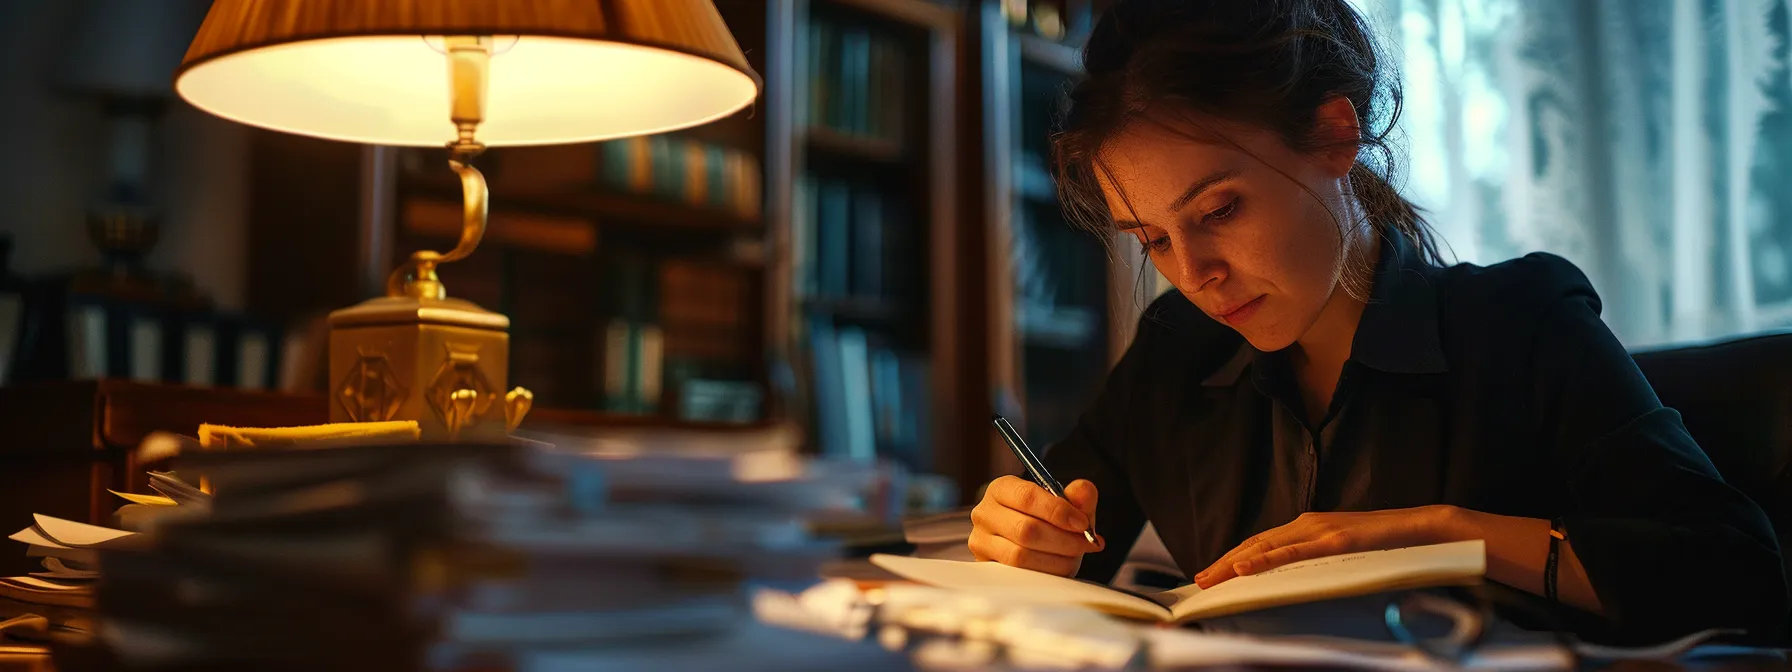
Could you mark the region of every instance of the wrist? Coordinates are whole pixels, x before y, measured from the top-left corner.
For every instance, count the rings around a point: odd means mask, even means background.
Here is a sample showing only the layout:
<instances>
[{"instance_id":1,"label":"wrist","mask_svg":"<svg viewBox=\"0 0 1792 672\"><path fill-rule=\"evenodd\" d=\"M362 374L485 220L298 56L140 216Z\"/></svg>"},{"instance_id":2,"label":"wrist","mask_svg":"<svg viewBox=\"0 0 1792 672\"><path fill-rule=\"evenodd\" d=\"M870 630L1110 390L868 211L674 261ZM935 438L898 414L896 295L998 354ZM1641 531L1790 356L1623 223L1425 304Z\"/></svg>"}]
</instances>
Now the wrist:
<instances>
[{"instance_id":1,"label":"wrist","mask_svg":"<svg viewBox=\"0 0 1792 672\"><path fill-rule=\"evenodd\" d=\"M1487 536L1476 512L1452 505L1435 505L1430 507L1430 530L1433 543L1443 543L1475 539L1482 539Z\"/></svg>"}]
</instances>

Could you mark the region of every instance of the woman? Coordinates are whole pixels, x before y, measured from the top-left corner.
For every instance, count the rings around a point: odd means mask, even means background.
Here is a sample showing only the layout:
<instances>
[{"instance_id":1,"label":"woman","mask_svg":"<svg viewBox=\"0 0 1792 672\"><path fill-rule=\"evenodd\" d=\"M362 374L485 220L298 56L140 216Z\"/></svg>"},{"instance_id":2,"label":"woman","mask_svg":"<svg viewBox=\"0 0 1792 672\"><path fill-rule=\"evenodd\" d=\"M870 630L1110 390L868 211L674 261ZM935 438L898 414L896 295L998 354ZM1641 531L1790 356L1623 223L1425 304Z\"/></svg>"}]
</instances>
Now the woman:
<instances>
[{"instance_id":1,"label":"woman","mask_svg":"<svg viewBox=\"0 0 1792 672\"><path fill-rule=\"evenodd\" d=\"M1176 290L1149 305L1132 345L1074 431L1047 454L1047 465L1066 486L1067 501L1013 476L995 480L975 510L971 550L980 559L1101 581L1109 580L1149 519L1176 561L1202 587L1318 555L1484 538L1489 579L1592 613L1604 638L1654 639L1721 625L1774 633L1787 608L1778 543L1761 509L1725 482L1599 318L1599 301L1584 275L1562 258L1540 253L1492 266L1445 266L1420 213L1389 186L1386 135L1399 111L1399 90L1380 68L1366 23L1345 0L1120 0L1102 18L1086 48L1087 77L1074 88L1064 130L1054 138L1061 187L1072 214L1098 231L1130 233ZM1080 533L1093 524L1099 542L1092 547Z\"/></svg>"}]
</instances>

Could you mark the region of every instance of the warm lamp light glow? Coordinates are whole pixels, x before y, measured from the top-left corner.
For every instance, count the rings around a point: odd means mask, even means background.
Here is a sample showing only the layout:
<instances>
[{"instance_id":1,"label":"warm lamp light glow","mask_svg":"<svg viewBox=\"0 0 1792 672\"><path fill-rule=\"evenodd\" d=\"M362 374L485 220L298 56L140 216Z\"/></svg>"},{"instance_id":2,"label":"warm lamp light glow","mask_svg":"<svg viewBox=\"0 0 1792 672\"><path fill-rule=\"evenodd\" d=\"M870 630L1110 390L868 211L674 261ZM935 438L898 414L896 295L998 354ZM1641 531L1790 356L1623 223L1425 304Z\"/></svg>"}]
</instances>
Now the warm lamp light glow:
<instances>
[{"instance_id":1,"label":"warm lamp light glow","mask_svg":"<svg viewBox=\"0 0 1792 672\"><path fill-rule=\"evenodd\" d=\"M283 131L347 141L393 145L440 146L456 132L446 113L449 108L448 68L438 40L430 42L419 36L360 36L298 42L234 53L198 64L182 74L175 87L181 96L197 107L224 118ZM582 142L673 130L713 121L742 109L754 99L758 87L747 74L712 60L667 50L620 43L540 36L495 39L498 50L491 58L486 120L479 126L479 140L492 146Z\"/></svg>"}]
</instances>

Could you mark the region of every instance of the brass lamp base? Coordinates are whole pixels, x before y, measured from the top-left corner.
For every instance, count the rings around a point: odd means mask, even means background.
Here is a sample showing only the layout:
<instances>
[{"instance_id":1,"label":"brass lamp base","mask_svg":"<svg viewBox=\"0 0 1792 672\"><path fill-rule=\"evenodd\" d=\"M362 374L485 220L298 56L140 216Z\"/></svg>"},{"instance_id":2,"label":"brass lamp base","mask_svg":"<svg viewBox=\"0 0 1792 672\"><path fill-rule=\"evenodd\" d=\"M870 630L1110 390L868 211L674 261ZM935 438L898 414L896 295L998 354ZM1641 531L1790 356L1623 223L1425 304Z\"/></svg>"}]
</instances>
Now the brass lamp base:
<instances>
[{"instance_id":1,"label":"brass lamp base","mask_svg":"<svg viewBox=\"0 0 1792 672\"><path fill-rule=\"evenodd\" d=\"M524 395L504 395L508 371L508 318L463 300L388 296L374 299L330 314L331 418L332 422L418 421L423 441L501 440L528 409L515 407Z\"/></svg>"}]
</instances>

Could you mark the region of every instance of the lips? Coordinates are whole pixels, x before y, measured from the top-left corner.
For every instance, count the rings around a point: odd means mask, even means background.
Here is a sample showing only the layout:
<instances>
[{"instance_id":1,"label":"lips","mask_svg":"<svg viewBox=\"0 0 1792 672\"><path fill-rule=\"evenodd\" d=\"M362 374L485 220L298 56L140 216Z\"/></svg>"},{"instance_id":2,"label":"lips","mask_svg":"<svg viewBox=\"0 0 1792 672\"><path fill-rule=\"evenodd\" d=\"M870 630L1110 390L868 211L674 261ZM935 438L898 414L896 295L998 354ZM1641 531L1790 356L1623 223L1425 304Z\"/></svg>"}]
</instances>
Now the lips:
<instances>
[{"instance_id":1,"label":"lips","mask_svg":"<svg viewBox=\"0 0 1792 672\"><path fill-rule=\"evenodd\" d=\"M1216 317L1233 326L1238 326L1246 322L1258 311L1267 295L1261 295L1249 301L1226 310L1216 313Z\"/></svg>"}]
</instances>

